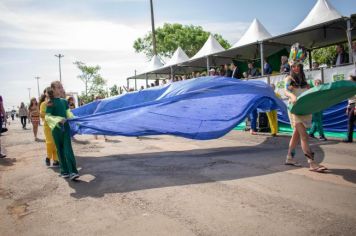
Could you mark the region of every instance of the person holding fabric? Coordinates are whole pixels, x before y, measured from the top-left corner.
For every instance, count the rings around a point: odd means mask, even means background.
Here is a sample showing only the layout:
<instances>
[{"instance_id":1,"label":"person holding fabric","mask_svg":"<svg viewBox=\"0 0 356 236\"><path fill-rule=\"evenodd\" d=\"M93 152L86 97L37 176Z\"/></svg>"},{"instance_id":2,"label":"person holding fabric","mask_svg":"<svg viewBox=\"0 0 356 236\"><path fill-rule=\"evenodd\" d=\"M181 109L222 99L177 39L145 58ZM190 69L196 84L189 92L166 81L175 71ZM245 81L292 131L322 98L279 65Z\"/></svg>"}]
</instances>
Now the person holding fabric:
<instances>
[{"instance_id":1,"label":"person holding fabric","mask_svg":"<svg viewBox=\"0 0 356 236\"><path fill-rule=\"evenodd\" d=\"M44 90L44 93L41 98L40 103L40 115L43 122L43 127L45 138L46 145L47 157L45 158L45 162L47 166L51 166L51 159L53 162L53 166L58 168L59 164L59 163L57 155L57 150L53 139L51 130L47 123L45 119L47 104L49 100L48 91L52 90L50 89L52 88L48 87Z\"/></svg>"},{"instance_id":2,"label":"person holding fabric","mask_svg":"<svg viewBox=\"0 0 356 236\"><path fill-rule=\"evenodd\" d=\"M6 114L3 104L3 100L1 94L0 96L0 137L1 135L2 129L2 125L4 121L6 124ZM2 153L1 148L1 138L0 139L0 158L5 158L6 156L6 155ZM4 120L1 118L4 117Z\"/></svg>"},{"instance_id":3,"label":"person holding fabric","mask_svg":"<svg viewBox=\"0 0 356 236\"><path fill-rule=\"evenodd\" d=\"M258 113L256 108L255 110L253 110L249 116L251 124L250 134L252 135L256 135L257 133L257 125Z\"/></svg>"},{"instance_id":4,"label":"person holding fabric","mask_svg":"<svg viewBox=\"0 0 356 236\"><path fill-rule=\"evenodd\" d=\"M63 96L64 90L62 85L60 81L55 81L51 83L51 91L47 91L50 98L47 104L45 119L48 125L52 131L52 134L57 150L58 157L60 162L61 176L65 178L69 178L72 180L76 180L79 176L78 171L76 167L76 162L71 144L70 129L67 119L74 117L69 108L68 103L65 99L60 97Z\"/></svg>"},{"instance_id":5,"label":"person holding fabric","mask_svg":"<svg viewBox=\"0 0 356 236\"><path fill-rule=\"evenodd\" d=\"M319 140L326 141L328 141L327 140L324 134L323 127L323 111L321 111L312 114L312 126L309 133L309 137L314 138L315 138L314 133L317 132L319 133ZM323 82L319 79L316 79L314 82L314 86L320 86L322 83Z\"/></svg>"},{"instance_id":6,"label":"person holding fabric","mask_svg":"<svg viewBox=\"0 0 356 236\"><path fill-rule=\"evenodd\" d=\"M303 152L308 161L309 165L309 170L317 172L323 172L327 170L327 168L317 163L314 159L314 154L310 148L308 141L308 136L306 128L310 127L311 119L311 115L297 115L292 113L288 111L290 121L293 132L289 145L287 157L285 163L287 165L291 165L299 167L301 166L298 162L294 160L296 147L300 139ZM309 89L309 86L306 80L305 75L303 69L303 62L306 56L306 49L297 43L292 46L289 59L289 63L291 66L291 71L290 75L285 78L285 94L289 99L289 104L293 104L297 102L297 97L301 95L305 91Z\"/></svg>"},{"instance_id":7,"label":"person holding fabric","mask_svg":"<svg viewBox=\"0 0 356 236\"><path fill-rule=\"evenodd\" d=\"M348 115L348 127L347 138L343 140L343 142L350 143L354 142L353 141L353 138L354 124L356 120L356 111L355 107L356 103L356 95L350 98L349 98L347 107L346 112L347 117ZM350 76L350 80L356 82L356 76Z\"/></svg>"},{"instance_id":8,"label":"person holding fabric","mask_svg":"<svg viewBox=\"0 0 356 236\"><path fill-rule=\"evenodd\" d=\"M271 135L274 137L277 136L278 130L278 119L277 112L276 110L272 110L268 112L266 112L268 119L271 131ZM281 95L279 93L275 92L276 97L281 98ZM275 89L275 85L273 84L270 84L274 92Z\"/></svg>"},{"instance_id":9,"label":"person holding fabric","mask_svg":"<svg viewBox=\"0 0 356 236\"><path fill-rule=\"evenodd\" d=\"M26 129L27 112L27 110L23 102L22 101L19 109L19 112L18 113L21 120L22 128L25 129Z\"/></svg>"},{"instance_id":10,"label":"person holding fabric","mask_svg":"<svg viewBox=\"0 0 356 236\"><path fill-rule=\"evenodd\" d=\"M36 98L32 98L30 102L30 105L28 109L28 113L32 124L35 141L36 141L40 140L37 138L38 128L40 120L40 113L38 104Z\"/></svg>"}]
</instances>

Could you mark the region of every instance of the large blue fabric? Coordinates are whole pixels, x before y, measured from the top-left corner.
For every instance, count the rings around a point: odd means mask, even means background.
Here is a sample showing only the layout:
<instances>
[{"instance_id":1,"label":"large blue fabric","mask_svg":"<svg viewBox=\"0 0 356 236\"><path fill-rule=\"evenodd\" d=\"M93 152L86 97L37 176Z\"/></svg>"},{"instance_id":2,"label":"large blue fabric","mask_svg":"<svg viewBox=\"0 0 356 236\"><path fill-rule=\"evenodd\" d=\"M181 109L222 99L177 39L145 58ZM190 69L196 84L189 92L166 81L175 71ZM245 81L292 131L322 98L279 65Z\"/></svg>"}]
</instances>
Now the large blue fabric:
<instances>
[{"instance_id":1,"label":"large blue fabric","mask_svg":"<svg viewBox=\"0 0 356 236\"><path fill-rule=\"evenodd\" d=\"M75 118L69 121L73 134L93 134L135 136L168 134L187 138L204 140L218 138L226 134L242 121L255 109L262 111L278 109L286 116L286 106L281 100L277 98L272 90L266 83L259 81L243 81L225 77L206 77L177 82L161 87L157 87L102 100L91 103L73 110Z\"/></svg>"}]
</instances>

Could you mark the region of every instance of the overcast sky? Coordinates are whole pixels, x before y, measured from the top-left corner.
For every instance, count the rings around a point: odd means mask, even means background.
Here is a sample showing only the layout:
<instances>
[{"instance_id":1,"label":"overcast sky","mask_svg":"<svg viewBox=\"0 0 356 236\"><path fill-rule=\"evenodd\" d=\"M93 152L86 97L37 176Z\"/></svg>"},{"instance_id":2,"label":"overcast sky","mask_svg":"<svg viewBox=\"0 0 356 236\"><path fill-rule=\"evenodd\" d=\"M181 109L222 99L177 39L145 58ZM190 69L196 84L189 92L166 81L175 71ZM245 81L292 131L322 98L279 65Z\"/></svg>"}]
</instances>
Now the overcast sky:
<instances>
[{"instance_id":1,"label":"overcast sky","mask_svg":"<svg viewBox=\"0 0 356 236\"><path fill-rule=\"evenodd\" d=\"M79 60L91 65L101 65L101 75L108 80L108 88L114 84L125 85L127 77L133 75L135 69L139 72L144 69L147 61L144 55L135 53L132 46L135 39L144 35L150 30L150 15L149 0L0 0L0 93L3 97L6 109L18 106L21 101L28 102L30 89L31 96L37 96L37 85L35 77L40 76L40 90L44 89L50 82L59 78L58 65L58 59L54 55L59 53L64 54L62 61L62 78L66 91L79 92L83 91L83 83L75 77L80 73L72 63ZM315 4L317 0L272 0L268 1L248 0L154 0L155 22L157 27L166 22L173 23L200 25L207 31L220 34L232 44L238 40L254 18L258 18L261 22L272 35L276 35L290 31L302 21ZM352 13L356 13L356 5L354 0L330 0L331 4L344 16L348 16Z\"/></svg>"}]
</instances>

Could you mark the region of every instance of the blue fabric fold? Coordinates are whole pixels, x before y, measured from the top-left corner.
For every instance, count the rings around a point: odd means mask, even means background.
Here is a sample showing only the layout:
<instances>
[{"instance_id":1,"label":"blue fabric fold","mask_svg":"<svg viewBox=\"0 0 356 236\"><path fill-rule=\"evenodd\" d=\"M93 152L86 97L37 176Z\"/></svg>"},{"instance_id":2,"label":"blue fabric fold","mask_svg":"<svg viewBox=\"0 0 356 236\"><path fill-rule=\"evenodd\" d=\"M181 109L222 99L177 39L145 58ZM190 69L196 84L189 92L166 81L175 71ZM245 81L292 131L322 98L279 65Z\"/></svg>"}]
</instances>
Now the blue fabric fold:
<instances>
[{"instance_id":1,"label":"blue fabric fold","mask_svg":"<svg viewBox=\"0 0 356 236\"><path fill-rule=\"evenodd\" d=\"M89 134L135 136L154 135L174 135L192 139L206 140L218 138L226 134L244 120L253 110L258 109L259 111L280 110L283 117L287 117L287 107L281 100L277 98L271 88L265 83L261 81L243 81L225 77L205 77L177 82L168 85L135 92L94 102L73 110L76 118L68 120L73 134Z\"/></svg>"}]
</instances>

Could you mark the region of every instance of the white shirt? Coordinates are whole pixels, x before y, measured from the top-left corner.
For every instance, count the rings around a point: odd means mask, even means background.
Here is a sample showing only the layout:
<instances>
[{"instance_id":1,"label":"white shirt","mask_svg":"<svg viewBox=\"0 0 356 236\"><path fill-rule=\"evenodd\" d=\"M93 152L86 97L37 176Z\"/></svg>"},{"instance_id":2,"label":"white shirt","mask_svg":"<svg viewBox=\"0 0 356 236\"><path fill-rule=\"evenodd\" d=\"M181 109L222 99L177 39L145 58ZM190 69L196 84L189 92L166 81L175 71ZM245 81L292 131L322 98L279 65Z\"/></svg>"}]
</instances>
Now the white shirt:
<instances>
[{"instance_id":1,"label":"white shirt","mask_svg":"<svg viewBox=\"0 0 356 236\"><path fill-rule=\"evenodd\" d=\"M341 65L341 54L338 54L336 62L337 67L339 65Z\"/></svg>"}]
</instances>

